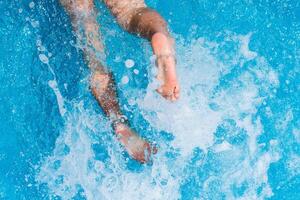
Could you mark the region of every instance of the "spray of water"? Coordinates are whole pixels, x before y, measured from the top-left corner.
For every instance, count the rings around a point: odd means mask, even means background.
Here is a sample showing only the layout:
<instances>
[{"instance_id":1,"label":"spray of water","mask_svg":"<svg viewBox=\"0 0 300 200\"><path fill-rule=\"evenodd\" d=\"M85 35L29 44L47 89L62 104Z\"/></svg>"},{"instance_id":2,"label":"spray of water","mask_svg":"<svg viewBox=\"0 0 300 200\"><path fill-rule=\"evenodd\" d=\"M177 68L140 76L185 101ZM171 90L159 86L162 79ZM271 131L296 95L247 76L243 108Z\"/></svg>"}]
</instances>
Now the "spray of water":
<instances>
[{"instance_id":1,"label":"spray of water","mask_svg":"<svg viewBox=\"0 0 300 200\"><path fill-rule=\"evenodd\" d=\"M182 93L179 102L171 103L164 100L154 91L157 84L154 80L150 83L144 96L134 90L124 91L125 97L127 93L141 111L143 116L155 130L171 133L175 138L170 142L160 138L156 141L159 146L159 152L153 159L153 164L132 169L128 167L128 158L123 156L122 149L112 134L111 128L105 119L80 103L74 106L73 110L69 111L65 118L65 128L58 138L53 154L42 162L36 179L41 183L46 183L51 194L59 196L63 199L70 199L76 195L81 195L89 199L193 199L219 199L224 196L228 199L263 199L272 195L272 191L269 185L267 173L270 164L278 160L280 156L278 152L277 141L273 141L268 151L262 151L262 146L257 143L257 138L263 131L261 120L257 115L257 108L264 104L265 99L273 94L278 84L277 75L263 58L255 52L249 50L248 45L251 38L251 33L245 36L236 35L231 32L223 43L209 42L201 38L187 43L178 38L177 50L178 58L178 72L180 79ZM228 42L233 43L236 48L228 52L221 50ZM192 185L194 191L187 194L181 191L186 189L188 185ZM200 156L195 156L198 149Z\"/></svg>"}]
</instances>

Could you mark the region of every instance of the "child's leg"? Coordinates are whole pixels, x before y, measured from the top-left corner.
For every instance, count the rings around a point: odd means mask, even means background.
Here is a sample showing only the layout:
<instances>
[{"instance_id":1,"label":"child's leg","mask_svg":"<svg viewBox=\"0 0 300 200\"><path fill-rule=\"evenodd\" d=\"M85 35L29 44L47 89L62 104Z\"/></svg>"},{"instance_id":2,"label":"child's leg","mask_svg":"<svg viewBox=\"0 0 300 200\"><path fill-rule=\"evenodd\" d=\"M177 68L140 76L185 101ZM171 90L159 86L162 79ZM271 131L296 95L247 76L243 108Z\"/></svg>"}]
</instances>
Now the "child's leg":
<instances>
[{"instance_id":1,"label":"child's leg","mask_svg":"<svg viewBox=\"0 0 300 200\"><path fill-rule=\"evenodd\" d=\"M103 53L103 48L99 34L99 29L94 8L93 0L78 0L74 1L70 0L61 0L62 5L65 7L70 16L74 30L76 31L78 41L84 53L88 65L92 72L91 81L91 91L106 114L114 124L114 128L119 140L124 146L130 155L141 162L147 162L151 152L149 144L138 136L126 123L121 123L122 115L118 102L116 92L115 84L111 74L107 70L101 63L101 57L99 54ZM128 141L136 141L133 143ZM148 155L144 155L146 151Z\"/></svg>"},{"instance_id":2,"label":"child's leg","mask_svg":"<svg viewBox=\"0 0 300 200\"><path fill-rule=\"evenodd\" d=\"M172 100L176 100L179 96L179 86L176 75L176 71L175 67L176 65L175 58L174 43L169 33L167 28L167 24L163 18L155 11L151 9L147 8L143 0L105 0L106 5L110 8L111 12L115 15L119 24L126 30L130 32L135 33L151 41L152 46L154 53L157 57L157 62L159 71L158 75L158 79L163 82L161 87L158 90L159 93L166 98Z\"/></svg>"}]
</instances>

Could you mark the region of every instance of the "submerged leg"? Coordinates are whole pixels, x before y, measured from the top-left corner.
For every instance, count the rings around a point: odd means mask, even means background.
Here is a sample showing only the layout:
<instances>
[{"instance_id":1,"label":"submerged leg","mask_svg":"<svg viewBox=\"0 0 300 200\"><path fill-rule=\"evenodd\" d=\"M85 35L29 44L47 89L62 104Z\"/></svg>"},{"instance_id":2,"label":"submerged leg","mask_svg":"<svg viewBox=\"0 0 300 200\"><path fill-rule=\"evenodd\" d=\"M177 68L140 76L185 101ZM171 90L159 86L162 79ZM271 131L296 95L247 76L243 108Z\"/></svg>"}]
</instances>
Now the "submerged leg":
<instances>
[{"instance_id":1,"label":"submerged leg","mask_svg":"<svg viewBox=\"0 0 300 200\"><path fill-rule=\"evenodd\" d=\"M179 98L179 86L176 75L176 63L174 47L174 43L168 31L166 22L157 12L151 9L147 8L143 0L105 0L106 5L111 9L112 13L116 16L117 20L122 27L126 30L130 32L135 33L151 41L152 48L157 59L158 73L158 78L162 83L161 87L156 90L164 97L168 99L173 101Z\"/></svg>"},{"instance_id":2,"label":"submerged leg","mask_svg":"<svg viewBox=\"0 0 300 200\"><path fill-rule=\"evenodd\" d=\"M99 29L94 8L93 0L78 0L74 1L70 0L61 0L61 2L71 17L73 27L77 35L78 42L83 50L85 58L92 73L90 83L92 92L99 104L110 119L114 125L114 129L118 139L132 157L142 162L148 161L151 153L150 145L136 134L126 123L120 123L120 121L123 117L118 103L115 85L112 75L101 63L101 54L103 54L103 48L99 34Z\"/></svg>"}]
</instances>

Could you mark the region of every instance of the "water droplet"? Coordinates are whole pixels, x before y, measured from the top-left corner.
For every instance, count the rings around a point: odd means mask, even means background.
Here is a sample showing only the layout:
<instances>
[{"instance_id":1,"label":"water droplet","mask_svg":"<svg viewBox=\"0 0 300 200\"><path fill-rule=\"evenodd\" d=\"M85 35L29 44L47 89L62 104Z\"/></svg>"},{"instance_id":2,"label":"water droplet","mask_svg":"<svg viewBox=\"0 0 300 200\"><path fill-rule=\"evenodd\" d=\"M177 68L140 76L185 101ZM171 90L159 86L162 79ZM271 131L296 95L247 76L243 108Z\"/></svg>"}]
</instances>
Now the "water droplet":
<instances>
[{"instance_id":1,"label":"water droplet","mask_svg":"<svg viewBox=\"0 0 300 200\"><path fill-rule=\"evenodd\" d=\"M48 64L49 62L49 61L48 57L44 54L39 54L39 58L41 61L42 62L45 64Z\"/></svg>"},{"instance_id":2,"label":"water droplet","mask_svg":"<svg viewBox=\"0 0 300 200\"><path fill-rule=\"evenodd\" d=\"M30 2L29 5L29 6L31 9L34 8L35 4L34 2Z\"/></svg>"},{"instance_id":3,"label":"water droplet","mask_svg":"<svg viewBox=\"0 0 300 200\"><path fill-rule=\"evenodd\" d=\"M121 61L121 57L119 56L117 56L114 58L114 62L120 62Z\"/></svg>"},{"instance_id":4,"label":"water droplet","mask_svg":"<svg viewBox=\"0 0 300 200\"><path fill-rule=\"evenodd\" d=\"M126 84L130 81L129 80L128 76L123 76L121 80L122 84Z\"/></svg>"},{"instance_id":5,"label":"water droplet","mask_svg":"<svg viewBox=\"0 0 300 200\"><path fill-rule=\"evenodd\" d=\"M40 51L45 51L46 50L44 46L38 46L38 48L36 48Z\"/></svg>"},{"instance_id":6,"label":"water droplet","mask_svg":"<svg viewBox=\"0 0 300 200\"><path fill-rule=\"evenodd\" d=\"M128 102L128 104L132 106L135 105L135 100L133 99L129 99Z\"/></svg>"},{"instance_id":7,"label":"water droplet","mask_svg":"<svg viewBox=\"0 0 300 200\"><path fill-rule=\"evenodd\" d=\"M42 41L39 39L36 40L36 45L38 46L42 45Z\"/></svg>"},{"instance_id":8,"label":"water droplet","mask_svg":"<svg viewBox=\"0 0 300 200\"><path fill-rule=\"evenodd\" d=\"M31 21L31 24L33 28L35 28L39 26L39 21L33 21L35 20Z\"/></svg>"},{"instance_id":9,"label":"water droplet","mask_svg":"<svg viewBox=\"0 0 300 200\"><path fill-rule=\"evenodd\" d=\"M128 68L130 68L134 66L135 64L133 60L131 59L127 59L125 62L125 66Z\"/></svg>"}]
</instances>

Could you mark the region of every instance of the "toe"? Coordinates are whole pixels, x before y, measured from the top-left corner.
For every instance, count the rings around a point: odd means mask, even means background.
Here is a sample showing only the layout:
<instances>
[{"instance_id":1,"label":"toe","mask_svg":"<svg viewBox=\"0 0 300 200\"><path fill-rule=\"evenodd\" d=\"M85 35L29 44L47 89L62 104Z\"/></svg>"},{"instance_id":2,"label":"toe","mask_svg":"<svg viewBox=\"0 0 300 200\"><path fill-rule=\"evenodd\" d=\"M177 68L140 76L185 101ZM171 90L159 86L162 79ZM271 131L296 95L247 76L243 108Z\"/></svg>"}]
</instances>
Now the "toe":
<instances>
[{"instance_id":1,"label":"toe","mask_svg":"<svg viewBox=\"0 0 300 200\"><path fill-rule=\"evenodd\" d=\"M162 88L158 88L156 91L161 94L163 93L163 89Z\"/></svg>"},{"instance_id":2,"label":"toe","mask_svg":"<svg viewBox=\"0 0 300 200\"><path fill-rule=\"evenodd\" d=\"M176 98L174 94L171 98L171 101L174 101L172 102L176 101L177 98Z\"/></svg>"}]
</instances>

